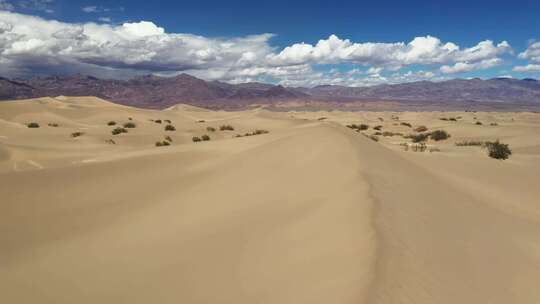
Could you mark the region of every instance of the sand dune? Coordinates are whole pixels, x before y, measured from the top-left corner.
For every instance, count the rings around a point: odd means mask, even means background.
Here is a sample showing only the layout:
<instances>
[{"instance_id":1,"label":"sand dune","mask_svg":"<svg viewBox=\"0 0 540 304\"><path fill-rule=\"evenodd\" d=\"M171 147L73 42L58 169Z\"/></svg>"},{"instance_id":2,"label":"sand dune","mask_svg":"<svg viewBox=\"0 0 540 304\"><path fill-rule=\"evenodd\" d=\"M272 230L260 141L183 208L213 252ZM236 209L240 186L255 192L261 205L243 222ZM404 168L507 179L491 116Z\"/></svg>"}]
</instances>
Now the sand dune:
<instances>
[{"instance_id":1,"label":"sand dune","mask_svg":"<svg viewBox=\"0 0 540 304\"><path fill-rule=\"evenodd\" d=\"M91 97L62 97L0 103L0 303L460 303L533 303L540 302L540 191L537 186L540 175L540 114L531 113L300 112L278 113L258 109L240 112L217 112L181 105L161 111L129 108ZM378 143L361 134L374 135L373 125L382 125L382 130L408 134L412 130L401 122L447 130L452 136L449 140L427 143L440 152L406 152L400 144L408 140L398 136L379 136ZM502 139L515 151L508 161L491 160L481 147L456 147L455 141ZM112 135L108 121L136 123L126 134ZM353 123L368 123L372 128L358 133L344 126ZM259 129L269 130L269 134L235 137ZM210 135L209 142L193 143L192 136ZM154 142L163 140L170 135L171 146L156 147ZM234 131L219 131L220 125L234 125ZM170 120L176 131L165 131L166 120ZM28 122L39 122L40 128L26 128ZM439 119L462 116L457 122ZM71 137L72 132L83 132L83 136Z\"/></svg>"}]
</instances>

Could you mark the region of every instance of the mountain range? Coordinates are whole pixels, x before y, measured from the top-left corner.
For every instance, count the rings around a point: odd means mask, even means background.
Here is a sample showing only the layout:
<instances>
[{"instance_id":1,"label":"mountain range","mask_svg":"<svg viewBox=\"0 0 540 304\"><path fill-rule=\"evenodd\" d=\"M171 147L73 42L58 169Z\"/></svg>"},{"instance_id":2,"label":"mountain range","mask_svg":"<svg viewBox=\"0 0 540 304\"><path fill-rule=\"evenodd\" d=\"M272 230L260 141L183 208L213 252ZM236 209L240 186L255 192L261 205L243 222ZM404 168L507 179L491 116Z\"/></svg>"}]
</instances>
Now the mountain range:
<instances>
[{"instance_id":1,"label":"mountain range","mask_svg":"<svg viewBox=\"0 0 540 304\"><path fill-rule=\"evenodd\" d=\"M523 79L497 78L485 80L479 79L456 79L439 82L422 81L398 84L386 84L368 87L351 87L332 85L322 85L311 88L299 87L289 87L255 82L251 83L233 84L216 81L206 81L187 74L181 74L175 77L141 76L126 80L103 79L78 74L69 76L51 76L26 79L16 79L0 78L0 100L10 100L49 96L96 96L118 103L137 107L162 109L181 103L216 109L226 109L243 108L256 105L276 106L297 105L314 105L338 108L345 105L349 107L383 102L405 108L409 105L429 107L438 106L453 108L472 108L476 105L491 106L495 108L540 108L540 81L533 79Z\"/></svg>"}]
</instances>

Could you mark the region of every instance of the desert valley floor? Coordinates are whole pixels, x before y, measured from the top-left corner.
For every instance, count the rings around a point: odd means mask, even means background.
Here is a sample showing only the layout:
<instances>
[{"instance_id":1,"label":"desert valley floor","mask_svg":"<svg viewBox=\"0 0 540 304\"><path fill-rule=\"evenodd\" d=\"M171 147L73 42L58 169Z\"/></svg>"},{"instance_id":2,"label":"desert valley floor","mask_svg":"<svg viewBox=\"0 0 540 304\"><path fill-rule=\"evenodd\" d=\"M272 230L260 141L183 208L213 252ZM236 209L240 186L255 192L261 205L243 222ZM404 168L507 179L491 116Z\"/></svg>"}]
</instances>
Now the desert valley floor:
<instances>
[{"instance_id":1,"label":"desert valley floor","mask_svg":"<svg viewBox=\"0 0 540 304\"><path fill-rule=\"evenodd\" d=\"M274 303L278 304L407 303L540 303L540 113L455 112L271 112L260 108L238 112L213 111L182 105L163 110L145 110L118 105L92 97L58 97L0 103L0 303ZM428 140L423 153L398 133L411 135L418 126L447 131L452 137L439 141ZM511 146L513 154L505 161L489 158L481 146L457 146L462 141L492 141L498 139ZM135 125L116 136L110 132L128 123ZM351 124L368 124L368 130L359 131L345 127ZM210 136L210 141L193 142L192 137ZM228 124L235 130L219 130ZM34 121L40 128L27 127ZM175 130L164 130L169 123Z\"/></svg>"}]
</instances>

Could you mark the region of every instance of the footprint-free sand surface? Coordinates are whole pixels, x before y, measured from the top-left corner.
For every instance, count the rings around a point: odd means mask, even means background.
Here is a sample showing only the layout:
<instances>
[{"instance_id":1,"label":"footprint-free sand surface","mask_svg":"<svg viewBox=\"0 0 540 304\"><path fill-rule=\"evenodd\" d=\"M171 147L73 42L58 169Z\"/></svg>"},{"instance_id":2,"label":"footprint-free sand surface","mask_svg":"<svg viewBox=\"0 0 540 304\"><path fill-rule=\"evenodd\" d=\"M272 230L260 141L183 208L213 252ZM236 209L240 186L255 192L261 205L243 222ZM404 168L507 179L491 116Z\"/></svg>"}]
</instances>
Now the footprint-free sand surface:
<instances>
[{"instance_id":1,"label":"footprint-free sand surface","mask_svg":"<svg viewBox=\"0 0 540 304\"><path fill-rule=\"evenodd\" d=\"M540 303L540 113L411 112L271 112L261 109L238 112L213 111L182 105L161 111L125 107L92 97L59 97L0 103L0 303L274 303L278 304L403 303ZM378 137L378 142L364 136L382 132L409 134L420 124L431 130L446 130L452 137L442 141L428 140L426 152L405 151L403 144L412 141L399 135ZM482 147L454 145L463 140L492 141L498 139L510 145L513 155L506 161L490 159ZM111 135L111 130L130 121L136 125L126 133ZM369 130L357 132L344 126L351 124L369 124ZM194 143L191 137L208 134L211 140ZM156 147L155 142L164 140L169 135L170 146ZM267 134L237 137L257 130L268 130ZM168 119L177 131L164 131ZM221 125L232 125L234 130L220 131ZM37 122L40 128L27 128L29 122ZM82 132L82 136L72 137L73 132Z\"/></svg>"}]
</instances>

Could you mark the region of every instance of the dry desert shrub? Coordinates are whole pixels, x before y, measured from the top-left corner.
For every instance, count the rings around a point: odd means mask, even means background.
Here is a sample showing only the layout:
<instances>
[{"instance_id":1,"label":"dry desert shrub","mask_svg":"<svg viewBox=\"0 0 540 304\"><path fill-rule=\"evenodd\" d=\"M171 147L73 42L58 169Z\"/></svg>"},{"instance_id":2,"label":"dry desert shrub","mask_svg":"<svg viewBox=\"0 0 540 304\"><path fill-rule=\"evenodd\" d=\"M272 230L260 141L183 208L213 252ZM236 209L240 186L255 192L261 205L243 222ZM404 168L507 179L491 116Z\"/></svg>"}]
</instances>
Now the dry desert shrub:
<instances>
[{"instance_id":1,"label":"dry desert shrub","mask_svg":"<svg viewBox=\"0 0 540 304\"><path fill-rule=\"evenodd\" d=\"M166 136L164 137L166 141L171 142L173 142L172 138L170 136Z\"/></svg>"},{"instance_id":2,"label":"dry desert shrub","mask_svg":"<svg viewBox=\"0 0 540 304\"><path fill-rule=\"evenodd\" d=\"M114 121L110 121L106 124L109 126L113 126L116 125L116 122Z\"/></svg>"},{"instance_id":3,"label":"dry desert shrub","mask_svg":"<svg viewBox=\"0 0 540 304\"><path fill-rule=\"evenodd\" d=\"M27 127L30 128L38 128L41 126L37 123L35 122L31 122L27 124Z\"/></svg>"},{"instance_id":4,"label":"dry desert shrub","mask_svg":"<svg viewBox=\"0 0 540 304\"><path fill-rule=\"evenodd\" d=\"M84 132L73 132L71 135L71 137L76 138L76 137L80 137L80 136L84 135Z\"/></svg>"},{"instance_id":5,"label":"dry desert shrub","mask_svg":"<svg viewBox=\"0 0 540 304\"><path fill-rule=\"evenodd\" d=\"M478 121L474 124L478 125L482 125L484 124L480 121Z\"/></svg>"},{"instance_id":6,"label":"dry desert shrub","mask_svg":"<svg viewBox=\"0 0 540 304\"><path fill-rule=\"evenodd\" d=\"M155 144L156 147L167 146L171 145L170 144L169 142L164 140L165 141L157 141Z\"/></svg>"},{"instance_id":7,"label":"dry desert shrub","mask_svg":"<svg viewBox=\"0 0 540 304\"><path fill-rule=\"evenodd\" d=\"M201 138L203 141L209 141L210 139L210 137L209 136L205 134L206 135L202 135Z\"/></svg>"},{"instance_id":8,"label":"dry desert shrub","mask_svg":"<svg viewBox=\"0 0 540 304\"><path fill-rule=\"evenodd\" d=\"M201 138L199 137L195 137L197 136L193 137L192 136L192 141L195 142L201 142Z\"/></svg>"},{"instance_id":9,"label":"dry desert shrub","mask_svg":"<svg viewBox=\"0 0 540 304\"><path fill-rule=\"evenodd\" d=\"M234 129L234 127L230 125L222 125L221 127L220 125L220 130L223 131L233 131Z\"/></svg>"},{"instance_id":10,"label":"dry desert shrub","mask_svg":"<svg viewBox=\"0 0 540 304\"><path fill-rule=\"evenodd\" d=\"M213 127L210 127L210 126L205 129L209 132L214 132L217 130Z\"/></svg>"},{"instance_id":11,"label":"dry desert shrub","mask_svg":"<svg viewBox=\"0 0 540 304\"><path fill-rule=\"evenodd\" d=\"M455 142L456 147L457 146L483 146L485 143L483 141L471 140L463 140L465 141L461 141Z\"/></svg>"},{"instance_id":12,"label":"dry desert shrub","mask_svg":"<svg viewBox=\"0 0 540 304\"><path fill-rule=\"evenodd\" d=\"M164 131L176 131L176 129L173 125L169 124L167 125L166 125L164 129L166 130Z\"/></svg>"},{"instance_id":13,"label":"dry desert shrub","mask_svg":"<svg viewBox=\"0 0 540 304\"><path fill-rule=\"evenodd\" d=\"M48 126L51 127L57 127L60 126L56 123L48 123Z\"/></svg>"},{"instance_id":14,"label":"dry desert shrub","mask_svg":"<svg viewBox=\"0 0 540 304\"><path fill-rule=\"evenodd\" d=\"M402 127L403 126L406 126L410 128L413 126L409 123L405 122L401 122Z\"/></svg>"},{"instance_id":15,"label":"dry desert shrub","mask_svg":"<svg viewBox=\"0 0 540 304\"><path fill-rule=\"evenodd\" d=\"M127 129L120 127L118 127L116 128L111 131L112 135L118 135L124 133L128 133Z\"/></svg>"},{"instance_id":16,"label":"dry desert shrub","mask_svg":"<svg viewBox=\"0 0 540 304\"><path fill-rule=\"evenodd\" d=\"M123 127L126 128L135 128L136 126L136 124L132 122L126 122L128 123L124 123Z\"/></svg>"},{"instance_id":17,"label":"dry desert shrub","mask_svg":"<svg viewBox=\"0 0 540 304\"><path fill-rule=\"evenodd\" d=\"M372 128L375 130L380 131L381 130L383 126L382 125L378 125Z\"/></svg>"},{"instance_id":18,"label":"dry desert shrub","mask_svg":"<svg viewBox=\"0 0 540 304\"><path fill-rule=\"evenodd\" d=\"M443 130L438 130L434 131L429 134L430 138L431 139L435 141L445 140L451 137L450 134Z\"/></svg>"},{"instance_id":19,"label":"dry desert shrub","mask_svg":"<svg viewBox=\"0 0 540 304\"><path fill-rule=\"evenodd\" d=\"M428 128L427 127L422 125L423 126L419 126L414 129L415 132L424 132L428 130Z\"/></svg>"},{"instance_id":20,"label":"dry desert shrub","mask_svg":"<svg viewBox=\"0 0 540 304\"><path fill-rule=\"evenodd\" d=\"M488 153L489 157L496 159L504 160L509 158L509 157L512 153L511 149L510 149L508 144L504 144L499 142L499 140L494 141L496 142L486 142L484 146L487 148Z\"/></svg>"}]
</instances>

